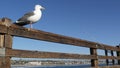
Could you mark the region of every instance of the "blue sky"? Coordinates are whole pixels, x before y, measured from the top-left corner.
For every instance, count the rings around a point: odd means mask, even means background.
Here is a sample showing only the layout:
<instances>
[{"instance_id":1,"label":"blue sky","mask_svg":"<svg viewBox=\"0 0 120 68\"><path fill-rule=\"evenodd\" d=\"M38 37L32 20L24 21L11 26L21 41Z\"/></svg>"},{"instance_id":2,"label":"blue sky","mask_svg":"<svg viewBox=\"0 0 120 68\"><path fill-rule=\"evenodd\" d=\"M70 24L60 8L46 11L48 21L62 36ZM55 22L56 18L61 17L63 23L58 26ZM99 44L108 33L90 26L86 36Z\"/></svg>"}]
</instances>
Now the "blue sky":
<instances>
[{"instance_id":1,"label":"blue sky","mask_svg":"<svg viewBox=\"0 0 120 68\"><path fill-rule=\"evenodd\" d=\"M114 46L118 45L120 42L120 7L120 0L10 0L12 1L5 0L1 0L0 3L0 17L7 17L13 20L13 22L15 21L26 13L33 10L35 5L38 4L39 4L46 8L45 9L43 12L42 19L37 23L33 25L33 28L36 29L54 33L60 34L73 37L87 40L97 42L106 44ZM70 53L89 53L89 50L86 48L82 48L74 46L60 44L52 43L41 41L36 40L28 39L23 38L15 37L13 43L13 48L22 49L34 50L45 51L65 52ZM27 26L25 27L30 27L28 26Z\"/></svg>"}]
</instances>

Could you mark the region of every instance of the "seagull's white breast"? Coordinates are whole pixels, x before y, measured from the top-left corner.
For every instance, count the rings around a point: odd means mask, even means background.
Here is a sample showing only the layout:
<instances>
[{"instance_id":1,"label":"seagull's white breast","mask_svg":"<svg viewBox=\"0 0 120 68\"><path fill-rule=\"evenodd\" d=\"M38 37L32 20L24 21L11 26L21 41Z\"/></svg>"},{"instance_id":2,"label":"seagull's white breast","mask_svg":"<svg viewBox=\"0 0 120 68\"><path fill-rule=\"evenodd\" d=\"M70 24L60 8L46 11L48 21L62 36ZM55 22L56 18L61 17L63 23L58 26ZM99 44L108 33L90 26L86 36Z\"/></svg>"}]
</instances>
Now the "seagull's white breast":
<instances>
[{"instance_id":1,"label":"seagull's white breast","mask_svg":"<svg viewBox=\"0 0 120 68\"><path fill-rule=\"evenodd\" d=\"M41 16L42 16L42 12L40 10L38 11L34 11L34 15L29 17L28 20L32 22L33 23L34 23L40 20Z\"/></svg>"}]
</instances>

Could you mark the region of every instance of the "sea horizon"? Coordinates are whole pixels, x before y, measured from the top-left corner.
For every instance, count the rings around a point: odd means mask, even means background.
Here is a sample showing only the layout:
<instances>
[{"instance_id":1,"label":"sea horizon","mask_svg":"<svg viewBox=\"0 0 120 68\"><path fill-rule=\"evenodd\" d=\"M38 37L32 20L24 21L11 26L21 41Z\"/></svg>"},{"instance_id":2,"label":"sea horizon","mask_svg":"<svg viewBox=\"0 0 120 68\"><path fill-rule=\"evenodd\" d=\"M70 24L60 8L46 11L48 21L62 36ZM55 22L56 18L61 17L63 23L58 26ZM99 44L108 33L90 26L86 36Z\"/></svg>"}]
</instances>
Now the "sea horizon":
<instances>
[{"instance_id":1,"label":"sea horizon","mask_svg":"<svg viewBox=\"0 0 120 68\"><path fill-rule=\"evenodd\" d=\"M48 65L36 66L32 66L20 65L19 66L15 65L11 65L11 68L91 68L91 65L89 64L80 64L82 65L78 64L80 65ZM101 64L98 66L108 66L105 64ZM111 67L111 64L110 65Z\"/></svg>"}]
</instances>

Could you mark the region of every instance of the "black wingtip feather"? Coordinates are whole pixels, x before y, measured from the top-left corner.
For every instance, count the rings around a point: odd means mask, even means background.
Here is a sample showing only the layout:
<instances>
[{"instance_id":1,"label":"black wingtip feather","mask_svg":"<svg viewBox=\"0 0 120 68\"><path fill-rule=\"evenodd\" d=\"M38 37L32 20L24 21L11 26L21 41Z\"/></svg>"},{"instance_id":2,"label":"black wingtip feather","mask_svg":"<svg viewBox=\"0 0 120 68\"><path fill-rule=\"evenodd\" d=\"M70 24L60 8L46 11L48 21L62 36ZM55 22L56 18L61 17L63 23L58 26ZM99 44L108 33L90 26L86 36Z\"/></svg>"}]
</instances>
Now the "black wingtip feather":
<instances>
[{"instance_id":1,"label":"black wingtip feather","mask_svg":"<svg viewBox=\"0 0 120 68\"><path fill-rule=\"evenodd\" d=\"M23 22L18 23L14 22L16 23L12 23L19 26L24 26L28 24L29 23Z\"/></svg>"}]
</instances>

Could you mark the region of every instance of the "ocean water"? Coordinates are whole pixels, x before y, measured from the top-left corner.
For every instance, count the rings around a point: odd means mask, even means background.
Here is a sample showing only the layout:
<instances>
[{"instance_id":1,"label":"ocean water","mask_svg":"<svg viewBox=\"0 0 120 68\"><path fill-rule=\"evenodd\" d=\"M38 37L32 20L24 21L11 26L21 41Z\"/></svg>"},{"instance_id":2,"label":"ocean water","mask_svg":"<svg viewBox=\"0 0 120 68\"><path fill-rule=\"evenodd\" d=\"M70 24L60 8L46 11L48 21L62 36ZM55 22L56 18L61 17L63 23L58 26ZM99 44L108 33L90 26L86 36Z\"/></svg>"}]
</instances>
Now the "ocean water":
<instances>
[{"instance_id":1,"label":"ocean water","mask_svg":"<svg viewBox=\"0 0 120 68\"><path fill-rule=\"evenodd\" d=\"M36 67L32 66L12 66L12 68L90 68L90 65L74 65L70 66L34 66Z\"/></svg>"},{"instance_id":2,"label":"ocean water","mask_svg":"<svg viewBox=\"0 0 120 68\"><path fill-rule=\"evenodd\" d=\"M13 66L10 68L91 68L91 66L89 65L71 65L67 66ZM107 66L104 64L100 65L98 66Z\"/></svg>"}]
</instances>

